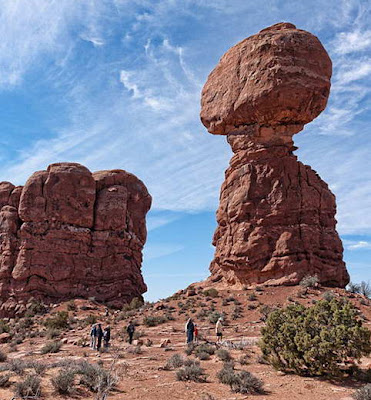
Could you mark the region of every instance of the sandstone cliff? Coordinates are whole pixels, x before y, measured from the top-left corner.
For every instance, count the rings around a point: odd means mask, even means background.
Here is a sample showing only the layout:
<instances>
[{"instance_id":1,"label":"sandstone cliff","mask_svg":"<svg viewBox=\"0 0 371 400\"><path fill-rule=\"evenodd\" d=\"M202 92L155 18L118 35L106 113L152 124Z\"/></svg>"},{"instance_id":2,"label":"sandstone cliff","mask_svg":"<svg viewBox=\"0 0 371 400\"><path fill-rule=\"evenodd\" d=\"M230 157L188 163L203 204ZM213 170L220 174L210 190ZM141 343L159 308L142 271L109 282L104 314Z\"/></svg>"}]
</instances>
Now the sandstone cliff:
<instances>
[{"instance_id":1,"label":"sandstone cliff","mask_svg":"<svg viewBox=\"0 0 371 400\"><path fill-rule=\"evenodd\" d=\"M25 304L30 298L41 299L45 301L57 301L76 297L91 298L114 305L120 306L135 297L140 297L146 290L141 273L142 249L146 240L145 216L151 206L151 197L143 183L133 175L122 170L101 171L92 173L82 165L74 163L58 163L50 165L46 171L35 172L28 180L24 187L14 187L11 183L5 182L0 183L0 291L1 313L22 312Z\"/></svg>"},{"instance_id":2,"label":"sandstone cliff","mask_svg":"<svg viewBox=\"0 0 371 400\"><path fill-rule=\"evenodd\" d=\"M294 154L293 135L301 131L306 123L310 122L322 112L326 105L329 93L332 68L330 59L326 51L315 36L288 23L281 23L272 26L244 40L229 50L209 76L202 92L201 120L211 133L225 135L234 152L221 189L220 204L217 213L218 226L214 235L213 243L216 247L215 256L210 266L211 280L231 285L272 284L297 284L306 275L317 275L323 285L344 287L350 281L342 257L343 247L335 228L336 205L334 196L315 171L299 162Z\"/></svg>"}]
</instances>

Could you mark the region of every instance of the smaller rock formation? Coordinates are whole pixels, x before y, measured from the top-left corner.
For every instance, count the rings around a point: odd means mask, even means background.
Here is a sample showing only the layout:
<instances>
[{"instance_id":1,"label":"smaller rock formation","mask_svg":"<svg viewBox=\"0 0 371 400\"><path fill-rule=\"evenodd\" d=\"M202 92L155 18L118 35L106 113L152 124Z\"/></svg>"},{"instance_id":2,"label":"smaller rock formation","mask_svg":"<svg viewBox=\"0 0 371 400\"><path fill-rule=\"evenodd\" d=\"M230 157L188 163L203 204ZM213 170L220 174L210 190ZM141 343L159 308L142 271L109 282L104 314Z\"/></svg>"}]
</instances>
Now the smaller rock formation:
<instances>
[{"instance_id":1,"label":"smaller rock formation","mask_svg":"<svg viewBox=\"0 0 371 400\"><path fill-rule=\"evenodd\" d=\"M84 166L74 163L58 163L50 165L46 171L35 172L28 180L24 187L15 187L9 182L0 182L0 300L1 304L0 313L5 315L11 312L22 311L26 302L31 298L53 302L77 297L91 298L114 305L120 306L136 297L140 297L146 290L141 273L142 250L146 240L145 216L151 206L151 198L144 184L133 175L122 170L101 171L92 173Z\"/></svg>"},{"instance_id":2,"label":"smaller rock formation","mask_svg":"<svg viewBox=\"0 0 371 400\"><path fill-rule=\"evenodd\" d=\"M306 275L317 275L323 285L344 287L350 280L342 258L343 247L336 230L335 214L336 210L335 197L315 171L299 162L293 152L296 148L291 138L322 112L326 105L329 93L332 68L330 58L318 39L311 34L288 23L280 23L267 28L232 47L221 59L219 63L209 76L202 92L201 108L201 120L211 134L225 135L234 152L221 189L220 204L217 213L218 226L214 235L213 243L216 247L215 257L210 267L212 281L225 282L229 285L278 284L297 284Z\"/></svg>"}]
</instances>

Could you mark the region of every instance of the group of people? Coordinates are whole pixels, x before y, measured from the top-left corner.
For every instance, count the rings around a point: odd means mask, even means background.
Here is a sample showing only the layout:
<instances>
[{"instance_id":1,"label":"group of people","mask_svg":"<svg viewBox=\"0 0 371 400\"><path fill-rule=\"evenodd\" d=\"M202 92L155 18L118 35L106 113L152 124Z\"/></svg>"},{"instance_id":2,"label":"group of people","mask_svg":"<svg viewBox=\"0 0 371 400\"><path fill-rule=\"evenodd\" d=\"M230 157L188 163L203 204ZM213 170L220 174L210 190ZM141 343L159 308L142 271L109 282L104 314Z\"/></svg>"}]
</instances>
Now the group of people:
<instances>
[{"instance_id":1,"label":"group of people","mask_svg":"<svg viewBox=\"0 0 371 400\"><path fill-rule=\"evenodd\" d=\"M198 343L198 328L197 324L193 322L192 318L189 318L186 323L185 327L186 339L187 344L194 342ZM223 338L223 329L222 318L219 318L216 323L215 327L215 331L217 340L217 342L221 342Z\"/></svg>"},{"instance_id":2,"label":"group of people","mask_svg":"<svg viewBox=\"0 0 371 400\"><path fill-rule=\"evenodd\" d=\"M91 342L90 347L95 350L100 351L102 345L102 341L103 339L105 349L106 347L108 349L111 336L110 330L110 326L107 326L103 331L101 324L97 323L92 325L91 330L90 337L91 335Z\"/></svg>"}]
</instances>

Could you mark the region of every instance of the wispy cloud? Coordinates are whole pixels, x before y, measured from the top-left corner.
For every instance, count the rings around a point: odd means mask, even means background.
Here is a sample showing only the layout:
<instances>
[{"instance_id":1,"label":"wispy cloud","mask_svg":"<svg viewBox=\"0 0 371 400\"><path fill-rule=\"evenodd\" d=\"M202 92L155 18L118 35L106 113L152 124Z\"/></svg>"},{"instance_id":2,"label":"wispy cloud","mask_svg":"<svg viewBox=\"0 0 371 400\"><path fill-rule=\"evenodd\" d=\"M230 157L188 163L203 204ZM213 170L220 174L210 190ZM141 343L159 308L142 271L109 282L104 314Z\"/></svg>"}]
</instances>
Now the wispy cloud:
<instances>
[{"instance_id":1,"label":"wispy cloud","mask_svg":"<svg viewBox=\"0 0 371 400\"><path fill-rule=\"evenodd\" d=\"M343 240L343 243L348 250L371 250L371 241L361 240L357 241L351 240Z\"/></svg>"},{"instance_id":2,"label":"wispy cloud","mask_svg":"<svg viewBox=\"0 0 371 400\"><path fill-rule=\"evenodd\" d=\"M363 30L357 29L357 30L345 32L340 32L336 37L332 43L334 47L334 52L343 55L356 52L361 52L366 50L371 47L371 30Z\"/></svg>"},{"instance_id":3,"label":"wispy cloud","mask_svg":"<svg viewBox=\"0 0 371 400\"><path fill-rule=\"evenodd\" d=\"M150 243L145 247L143 252L144 254L144 259L147 261L167 256L175 253L184 249L184 245L177 245L173 243Z\"/></svg>"}]
</instances>

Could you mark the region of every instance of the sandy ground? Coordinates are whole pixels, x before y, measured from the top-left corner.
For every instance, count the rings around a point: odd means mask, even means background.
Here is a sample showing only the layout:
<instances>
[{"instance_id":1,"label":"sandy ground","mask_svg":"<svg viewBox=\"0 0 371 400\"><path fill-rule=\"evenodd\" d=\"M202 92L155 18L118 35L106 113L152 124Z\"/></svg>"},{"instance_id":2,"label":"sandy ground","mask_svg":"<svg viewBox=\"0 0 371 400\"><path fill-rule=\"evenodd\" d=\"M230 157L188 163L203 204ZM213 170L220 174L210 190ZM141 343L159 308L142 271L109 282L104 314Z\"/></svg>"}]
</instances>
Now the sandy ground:
<instances>
[{"instance_id":1,"label":"sandy ground","mask_svg":"<svg viewBox=\"0 0 371 400\"><path fill-rule=\"evenodd\" d=\"M106 397L113 400L126 399L168 400L173 399L207 400L220 399L250 399L254 397L264 400L310 400L350 400L355 389L363 385L350 380L328 381L323 379L302 377L277 371L270 366L259 363L260 350L257 344L261 328L264 324L261 319L260 305L283 306L295 300L308 305L315 299L320 298L327 289L311 289L305 297L300 296L301 287L275 287L256 292L256 300L251 300L252 290L235 291L231 290L219 291L218 297L212 298L202 295L200 289L196 289L197 295L190 296L186 293L177 294L176 299L160 301L141 310L124 313L111 310L109 316L105 316L105 307L83 300L75 300L76 311L69 311L69 316L75 320L71 329L63 331L59 339L65 342L58 353L41 355L40 349L49 340L38 335L45 329L43 321L57 311L67 310L68 303L61 304L54 308L45 316L34 316L32 327L26 329L32 337L27 337L12 350L9 344L1 344L1 350L8 354L8 361L17 358L26 361L36 360L48 364L63 360L86 360L91 363L101 362L106 369L113 367L120 375L118 387ZM228 324L225 328L225 341L235 343L244 342L245 346L242 350L230 350L236 369L250 371L264 382L265 393L258 395L244 395L233 393L228 386L219 383L216 375L224 363L215 355L200 363L208 376L206 383L182 382L176 381L176 370L164 370L163 367L172 355L178 353L186 357L184 352L185 346L184 324L188 316L192 316L198 324L201 336L211 342L215 341L214 326L207 318L203 321L197 316L203 308L207 314L212 308L227 315ZM81 346L81 338L89 342L90 326L83 326L83 320L90 315L95 315L103 327L109 324L112 330L112 346L109 351L101 354L89 348ZM49 368L42 377L42 399L96 399L95 395L76 381L76 392L72 395L63 396L56 394L49 380L58 372L58 368ZM131 346L126 342L125 330L130 318L138 322L137 330L142 336L138 339L143 341L140 354L135 354L135 346ZM361 311L365 317L365 325L370 327L371 311L369 301L358 295L350 299ZM175 319L154 327L146 327L142 323L144 317L156 315L160 316L170 313ZM0 400L13 399L15 383L25 378L14 373L11 378L12 385L8 388L0 388ZM241 365L238 361L241 355L248 355L249 365ZM238 302L242 315L235 319L231 318ZM171 341L165 348L159 347L164 338ZM336 295L350 295L342 290L336 288ZM370 360L362 359L363 367L367 366ZM154 343L150 346L146 346L147 338ZM1 376L7 372L0 372Z\"/></svg>"}]
</instances>

